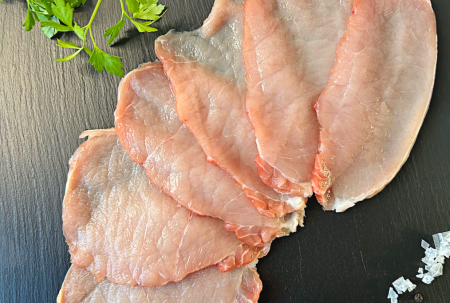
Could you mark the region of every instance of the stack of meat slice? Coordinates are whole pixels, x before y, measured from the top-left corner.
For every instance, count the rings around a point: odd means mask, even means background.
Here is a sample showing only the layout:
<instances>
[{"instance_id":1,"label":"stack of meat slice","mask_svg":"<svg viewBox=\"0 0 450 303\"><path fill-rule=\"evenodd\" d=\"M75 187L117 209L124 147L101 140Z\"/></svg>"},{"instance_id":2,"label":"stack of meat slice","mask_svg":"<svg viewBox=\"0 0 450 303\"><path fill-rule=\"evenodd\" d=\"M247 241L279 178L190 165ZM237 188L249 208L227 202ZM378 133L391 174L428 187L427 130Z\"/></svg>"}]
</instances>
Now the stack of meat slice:
<instances>
[{"instance_id":1,"label":"stack of meat slice","mask_svg":"<svg viewBox=\"0 0 450 303\"><path fill-rule=\"evenodd\" d=\"M256 261L267 254L274 239L296 231L298 225L302 225L307 198L315 192L324 209L342 211L381 190L395 175L409 154L427 110L433 86L436 60L436 32L434 15L429 0L274 0L273 0L216 0L211 14L200 29L192 32L177 33L172 31L156 40L155 49L160 62L145 64L127 75L120 83L114 129L89 131L81 135L90 137L78 149L72 158L63 206L63 229L70 251L72 264L58 297L58 302L256 302L263 287L255 268Z\"/></svg>"}]
</instances>

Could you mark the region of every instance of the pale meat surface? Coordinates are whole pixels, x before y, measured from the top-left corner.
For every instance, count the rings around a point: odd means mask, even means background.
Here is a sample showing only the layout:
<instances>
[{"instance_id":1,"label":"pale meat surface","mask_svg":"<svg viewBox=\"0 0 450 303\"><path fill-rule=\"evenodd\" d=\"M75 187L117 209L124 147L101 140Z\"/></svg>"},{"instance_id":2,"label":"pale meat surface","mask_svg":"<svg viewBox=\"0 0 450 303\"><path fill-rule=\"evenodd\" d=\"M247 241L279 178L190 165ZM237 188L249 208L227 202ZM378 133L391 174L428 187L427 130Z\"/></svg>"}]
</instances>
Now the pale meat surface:
<instances>
[{"instance_id":1,"label":"pale meat surface","mask_svg":"<svg viewBox=\"0 0 450 303\"><path fill-rule=\"evenodd\" d=\"M316 195L325 208L329 210L343 211L352 206L357 202L374 195L384 188L393 178L407 159L420 129L428 108L434 83L437 52L436 24L434 13L428 0L355 0L353 14L349 19L347 31L337 47L337 57L328 85L319 98L317 108L319 122L322 127L320 135L321 143L320 153L317 155L313 183Z\"/></svg>"},{"instance_id":2,"label":"pale meat surface","mask_svg":"<svg viewBox=\"0 0 450 303\"><path fill-rule=\"evenodd\" d=\"M175 107L175 100L169 82L160 63L152 63L130 72L122 81L119 90L119 97L116 113L116 128L123 146L135 163L142 164L150 179L166 193L174 198L177 202L198 214L222 219L229 230L235 231L238 238L250 245L263 246L270 242L273 238L285 235L296 230L296 226L302 222L303 213L294 213L282 218L269 218L258 213L251 203L246 197L244 192L227 173L218 167L208 162L205 154L191 133L178 119Z\"/></svg>"},{"instance_id":3,"label":"pale meat surface","mask_svg":"<svg viewBox=\"0 0 450 303\"><path fill-rule=\"evenodd\" d=\"M234 233L226 230L221 220L207 217L200 217L179 205L152 183L139 165L134 164L122 147L114 129L87 132L91 137L79 147L70 162L70 171L63 206L63 229L69 248L72 263L80 267L89 269L99 282L106 277L114 283L126 285L160 286L172 281L179 281L190 273L217 263L221 270L227 270L247 264L267 253L263 249L249 246L238 239Z\"/></svg>"},{"instance_id":4,"label":"pale meat surface","mask_svg":"<svg viewBox=\"0 0 450 303\"><path fill-rule=\"evenodd\" d=\"M244 303L257 302L263 285L255 268L253 264L234 269L226 273L221 273L216 267L209 267L192 274L179 282L172 282L166 285L157 287L127 286L113 284L109 281L97 282L94 276L88 270L79 268L73 265L69 269L58 296L57 303L172 303Z\"/></svg>"},{"instance_id":5,"label":"pale meat surface","mask_svg":"<svg viewBox=\"0 0 450 303\"><path fill-rule=\"evenodd\" d=\"M246 87L244 65L242 55L243 15L243 1L225 0L217 0L209 17L200 29L190 32L171 32L157 39L155 49L157 56L162 62L172 85L175 96L178 116L193 134L207 155L209 161L227 171L241 186L258 211L264 215L281 217L288 213L298 211L305 207L306 198L277 193L260 179L254 160L257 154L256 140L252 126L246 113L245 104Z\"/></svg>"},{"instance_id":6,"label":"pale meat surface","mask_svg":"<svg viewBox=\"0 0 450 303\"><path fill-rule=\"evenodd\" d=\"M248 89L246 103L248 114L255 130L259 154L256 159L260 176L263 181L279 191L303 197L312 196L311 177L314 166L314 159L319 146L319 126L313 106L319 95L326 85L334 62L336 46L345 30L347 18L351 15L351 0L246 0L244 6L245 17L244 28L243 52Z\"/></svg>"}]
</instances>

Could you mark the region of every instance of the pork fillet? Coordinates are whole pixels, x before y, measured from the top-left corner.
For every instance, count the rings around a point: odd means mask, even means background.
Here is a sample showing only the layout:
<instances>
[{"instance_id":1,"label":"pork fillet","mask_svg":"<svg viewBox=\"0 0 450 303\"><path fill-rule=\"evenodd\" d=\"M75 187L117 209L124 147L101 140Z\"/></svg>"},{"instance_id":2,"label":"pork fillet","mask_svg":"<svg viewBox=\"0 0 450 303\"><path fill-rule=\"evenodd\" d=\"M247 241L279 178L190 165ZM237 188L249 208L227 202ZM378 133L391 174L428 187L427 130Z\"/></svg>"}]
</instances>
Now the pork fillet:
<instances>
[{"instance_id":1,"label":"pork fillet","mask_svg":"<svg viewBox=\"0 0 450 303\"><path fill-rule=\"evenodd\" d=\"M207 155L210 162L216 164L229 173L244 190L247 196L261 214L281 217L288 213L298 211L304 208L306 199L278 193L263 183L259 177L254 160L257 154L256 140L253 129L245 111L245 97L246 93L245 72L242 56L243 0L216 0L211 14L200 29L190 32L179 33L172 31L157 39L155 49L158 58L162 61L165 70L171 82L176 99L177 112L179 117L193 134Z\"/></svg>"},{"instance_id":2,"label":"pork fillet","mask_svg":"<svg viewBox=\"0 0 450 303\"><path fill-rule=\"evenodd\" d=\"M169 82L160 63L152 63L130 72L122 81L119 90L119 98L116 113L116 128L124 148L129 154L135 163L142 164L149 178L167 194L173 197L177 202L198 214L222 219L225 223L226 228L235 232L238 238L250 245L263 246L275 237L286 235L290 232L295 230L297 225L302 222L303 212L294 213L282 218L270 218L259 214L246 197L244 192L227 173L216 166L208 162L205 154L191 133L178 119L175 107L175 100Z\"/></svg>"},{"instance_id":3,"label":"pork fillet","mask_svg":"<svg viewBox=\"0 0 450 303\"><path fill-rule=\"evenodd\" d=\"M325 88L334 61L336 45L345 30L347 18L351 15L351 4L353 0L246 0L244 6L245 17L244 28L243 52L248 90L246 101L247 110L255 131L259 153L256 159L260 176L264 182L281 192L304 197L312 196L311 179L315 157L319 144L319 126L313 106L321 91Z\"/></svg>"},{"instance_id":4,"label":"pork fillet","mask_svg":"<svg viewBox=\"0 0 450 303\"><path fill-rule=\"evenodd\" d=\"M99 282L106 277L114 283L126 285L160 286L172 281L179 281L190 273L217 263L221 270L229 270L236 266L247 264L264 255L267 250L246 245L237 238L234 233L226 230L221 220L207 217L200 217L180 206L151 182L140 165L135 165L121 146L115 131L111 129L86 132L91 137L80 146L70 161L70 171L63 206L63 229L69 248L72 263L79 267L88 268Z\"/></svg>"},{"instance_id":5,"label":"pork fillet","mask_svg":"<svg viewBox=\"0 0 450 303\"><path fill-rule=\"evenodd\" d=\"M436 22L429 0L355 0L353 14L349 19L347 31L337 47L337 57L328 85L318 99L317 108L318 118L322 128L320 133L321 147L316 159L313 185L317 197L326 210L344 211L359 201L374 195L383 189L394 177L408 157L428 109L434 82L437 51Z\"/></svg>"},{"instance_id":6,"label":"pork fillet","mask_svg":"<svg viewBox=\"0 0 450 303\"><path fill-rule=\"evenodd\" d=\"M181 281L176 283L172 282L164 286L155 287L127 286L116 285L109 281L97 282L94 276L88 270L79 268L73 265L69 269L57 299L57 303L153 303L157 302L172 303L246 303L257 302L262 288L262 284L254 264L238 268L226 273L221 273L216 267L209 267L188 276Z\"/></svg>"}]
</instances>

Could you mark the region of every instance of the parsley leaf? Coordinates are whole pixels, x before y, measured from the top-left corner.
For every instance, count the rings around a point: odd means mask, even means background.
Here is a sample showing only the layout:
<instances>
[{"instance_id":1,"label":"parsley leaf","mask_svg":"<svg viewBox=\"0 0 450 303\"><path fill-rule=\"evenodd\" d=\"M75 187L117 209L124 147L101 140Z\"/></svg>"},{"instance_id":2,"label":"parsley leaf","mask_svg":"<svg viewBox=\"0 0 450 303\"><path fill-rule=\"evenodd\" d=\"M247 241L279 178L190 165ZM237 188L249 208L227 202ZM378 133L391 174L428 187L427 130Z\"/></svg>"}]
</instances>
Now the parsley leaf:
<instances>
[{"instance_id":1,"label":"parsley leaf","mask_svg":"<svg viewBox=\"0 0 450 303\"><path fill-rule=\"evenodd\" d=\"M76 44L72 42L69 42L63 41L59 39L57 39L58 43L57 42L57 46L64 48L79 49L81 48Z\"/></svg>"},{"instance_id":2,"label":"parsley leaf","mask_svg":"<svg viewBox=\"0 0 450 303\"><path fill-rule=\"evenodd\" d=\"M54 21L42 21L41 24L42 27L50 27L58 31L65 32L71 31L73 30L72 27L67 26Z\"/></svg>"},{"instance_id":3,"label":"parsley leaf","mask_svg":"<svg viewBox=\"0 0 450 303\"><path fill-rule=\"evenodd\" d=\"M64 0L55 0L55 4L52 4L52 10L55 16L57 16L62 22L68 26L72 27L73 10L70 4L68 3L66 4Z\"/></svg>"},{"instance_id":4,"label":"parsley leaf","mask_svg":"<svg viewBox=\"0 0 450 303\"><path fill-rule=\"evenodd\" d=\"M77 56L81 51L82 50L81 47L78 51L68 56L63 58L55 59L55 61L64 62L70 61L71 60Z\"/></svg>"},{"instance_id":5,"label":"parsley leaf","mask_svg":"<svg viewBox=\"0 0 450 303\"><path fill-rule=\"evenodd\" d=\"M134 19L135 18L146 20L156 21L159 19L165 8L163 5L159 5L153 4L146 8L144 7L133 15Z\"/></svg>"},{"instance_id":6,"label":"parsley leaf","mask_svg":"<svg viewBox=\"0 0 450 303\"><path fill-rule=\"evenodd\" d=\"M152 27L149 27L148 25L153 23L152 21L146 22L139 22L132 19L130 19L131 21L135 26L139 32L154 32L158 30Z\"/></svg>"},{"instance_id":7,"label":"parsley leaf","mask_svg":"<svg viewBox=\"0 0 450 303\"><path fill-rule=\"evenodd\" d=\"M76 22L73 28L73 30L76 34L81 40L85 40L86 38L85 32L84 29L80 27Z\"/></svg>"},{"instance_id":8,"label":"parsley leaf","mask_svg":"<svg viewBox=\"0 0 450 303\"><path fill-rule=\"evenodd\" d=\"M26 18L23 24L21 25L26 28L25 29L26 31L30 31L34 26L35 24L35 20L30 8L28 6Z\"/></svg>"},{"instance_id":9,"label":"parsley leaf","mask_svg":"<svg viewBox=\"0 0 450 303\"><path fill-rule=\"evenodd\" d=\"M92 30L92 24L103 0L97 0L94 10L87 25L83 26L78 25L73 19L74 9L85 4L88 0L26 0L27 4L27 13L23 26L27 32L35 27L36 21L40 23L41 30L48 38L52 38L57 32L74 32L82 42L81 46L75 43L61 40L58 39L57 46L63 48L76 50L75 52L63 58L54 59L60 62L65 62L71 60L77 56L80 52L85 51L89 56L89 63L93 65L98 72L105 70L109 73L123 77L123 65L120 57L109 54L98 47L95 42ZM103 36L108 38L108 45L111 45L124 27L128 18L140 32L153 32L158 30L150 26L164 14L165 6L157 4L159 0L119 0L121 5L122 15L119 21L104 32ZM86 43L89 37L93 45L93 50L86 46ZM123 3L126 2L127 11Z\"/></svg>"},{"instance_id":10,"label":"parsley leaf","mask_svg":"<svg viewBox=\"0 0 450 303\"><path fill-rule=\"evenodd\" d=\"M138 0L126 0L127 5L129 12L133 14L139 11L140 3L139 4Z\"/></svg>"},{"instance_id":11,"label":"parsley leaf","mask_svg":"<svg viewBox=\"0 0 450 303\"><path fill-rule=\"evenodd\" d=\"M122 78L124 74L122 69L123 67L119 57L111 55L103 51L96 46L90 57L89 61L94 67L98 72L102 72L104 67L107 72L116 75Z\"/></svg>"},{"instance_id":12,"label":"parsley leaf","mask_svg":"<svg viewBox=\"0 0 450 303\"><path fill-rule=\"evenodd\" d=\"M109 37L108 41L108 45L111 45L115 38L117 37L124 26L126 22L125 20L121 19L120 21L111 27L106 30L103 36L106 37L110 36Z\"/></svg>"},{"instance_id":13,"label":"parsley leaf","mask_svg":"<svg viewBox=\"0 0 450 303\"><path fill-rule=\"evenodd\" d=\"M46 15L45 14L36 12L35 15L36 15L38 20L42 23L42 22L51 21L58 23L60 23L59 19L55 16L51 16L50 18ZM51 38L58 32L55 28L48 26L42 26L42 24L41 23L42 28L41 29L44 34L49 38Z\"/></svg>"}]
</instances>

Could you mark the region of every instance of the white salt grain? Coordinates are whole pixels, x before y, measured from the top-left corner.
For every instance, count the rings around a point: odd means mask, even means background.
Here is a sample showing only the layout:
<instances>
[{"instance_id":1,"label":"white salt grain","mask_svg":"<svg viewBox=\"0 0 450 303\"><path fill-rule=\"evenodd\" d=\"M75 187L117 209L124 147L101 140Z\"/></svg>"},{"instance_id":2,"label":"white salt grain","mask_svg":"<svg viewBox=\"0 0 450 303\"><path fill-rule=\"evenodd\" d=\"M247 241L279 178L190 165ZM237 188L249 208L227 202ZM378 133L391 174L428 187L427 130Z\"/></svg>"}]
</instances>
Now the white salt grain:
<instances>
[{"instance_id":1,"label":"white salt grain","mask_svg":"<svg viewBox=\"0 0 450 303\"><path fill-rule=\"evenodd\" d=\"M396 290L398 294L401 294L405 292L408 288L407 284L404 278L405 277L400 277L392 283L392 284Z\"/></svg>"},{"instance_id":2,"label":"white salt grain","mask_svg":"<svg viewBox=\"0 0 450 303\"><path fill-rule=\"evenodd\" d=\"M446 263L445 262L445 257L443 256L439 256L436 258L436 262L442 264Z\"/></svg>"},{"instance_id":3,"label":"white salt grain","mask_svg":"<svg viewBox=\"0 0 450 303\"><path fill-rule=\"evenodd\" d=\"M429 248L430 247L429 243L425 242L427 241L422 240L421 243L421 247L425 249Z\"/></svg>"},{"instance_id":4,"label":"white salt grain","mask_svg":"<svg viewBox=\"0 0 450 303\"><path fill-rule=\"evenodd\" d=\"M387 298L389 299L398 298L398 296L396 292L394 291L392 287L390 287L389 290L388 296Z\"/></svg>"},{"instance_id":5,"label":"white salt grain","mask_svg":"<svg viewBox=\"0 0 450 303\"><path fill-rule=\"evenodd\" d=\"M412 283L409 279L406 279L406 284L408 292L409 292L413 291L416 287L416 285Z\"/></svg>"},{"instance_id":6,"label":"white salt grain","mask_svg":"<svg viewBox=\"0 0 450 303\"><path fill-rule=\"evenodd\" d=\"M423 278L422 281L426 284L432 284L430 283L434 280L434 276L433 278L429 273L426 273Z\"/></svg>"}]
</instances>

